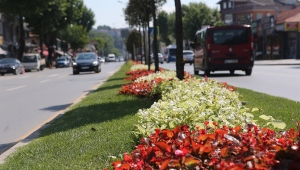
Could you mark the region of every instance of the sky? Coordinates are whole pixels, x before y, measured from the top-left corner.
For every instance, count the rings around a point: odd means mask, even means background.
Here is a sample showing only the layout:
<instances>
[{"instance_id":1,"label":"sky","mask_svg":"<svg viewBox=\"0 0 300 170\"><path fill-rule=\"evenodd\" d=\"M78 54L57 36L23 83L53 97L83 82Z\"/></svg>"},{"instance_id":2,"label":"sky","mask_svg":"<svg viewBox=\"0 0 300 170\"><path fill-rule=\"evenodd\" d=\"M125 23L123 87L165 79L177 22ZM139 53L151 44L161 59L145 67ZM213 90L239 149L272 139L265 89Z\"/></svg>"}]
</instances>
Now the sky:
<instances>
[{"instance_id":1,"label":"sky","mask_svg":"<svg viewBox=\"0 0 300 170\"><path fill-rule=\"evenodd\" d=\"M106 25L111 27L112 28L125 28L129 25L125 22L123 10L126 7L129 0L84 0L84 4L90 9L94 12L95 16L96 24L92 28L96 28L100 25ZM202 2L206 4L210 7L217 7L216 3L220 0L181 0L181 4L185 4L187 5L191 2ZM162 10L163 10L169 13L175 11L175 7L174 0L167 0L167 3L162 6Z\"/></svg>"}]
</instances>

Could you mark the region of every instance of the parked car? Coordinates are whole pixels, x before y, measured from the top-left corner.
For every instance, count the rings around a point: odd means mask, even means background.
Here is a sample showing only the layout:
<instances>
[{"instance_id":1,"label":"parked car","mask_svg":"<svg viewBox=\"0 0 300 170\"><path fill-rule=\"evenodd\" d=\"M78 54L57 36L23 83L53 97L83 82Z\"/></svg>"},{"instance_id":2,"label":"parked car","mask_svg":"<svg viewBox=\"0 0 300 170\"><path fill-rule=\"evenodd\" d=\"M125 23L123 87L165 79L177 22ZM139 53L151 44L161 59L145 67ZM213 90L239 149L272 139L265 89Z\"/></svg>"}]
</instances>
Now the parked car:
<instances>
[{"instance_id":1,"label":"parked car","mask_svg":"<svg viewBox=\"0 0 300 170\"><path fill-rule=\"evenodd\" d=\"M158 53L158 59L159 63L163 64L164 63L164 59L162 54L160 53ZM155 55L151 54L151 63L154 63L155 61L154 56Z\"/></svg>"},{"instance_id":2,"label":"parked car","mask_svg":"<svg viewBox=\"0 0 300 170\"><path fill-rule=\"evenodd\" d=\"M115 54L109 54L108 57L108 61L111 62L115 62L116 61L116 57Z\"/></svg>"},{"instance_id":3,"label":"parked car","mask_svg":"<svg viewBox=\"0 0 300 170\"><path fill-rule=\"evenodd\" d=\"M61 59L65 59L63 58L67 59L68 65L71 66L72 64L72 57L69 55L64 55L58 58Z\"/></svg>"},{"instance_id":4,"label":"parked car","mask_svg":"<svg viewBox=\"0 0 300 170\"><path fill-rule=\"evenodd\" d=\"M194 61L194 54L192 50L183 50L183 58L185 62L186 63L190 63L188 64L192 65Z\"/></svg>"},{"instance_id":5,"label":"parked car","mask_svg":"<svg viewBox=\"0 0 300 170\"><path fill-rule=\"evenodd\" d=\"M73 75L78 74L81 72L90 72L95 71L93 72L97 73L101 72L101 62L100 62L98 57L97 56L94 52L82 52L84 53L79 53L76 58L74 62L73 63Z\"/></svg>"},{"instance_id":6,"label":"parked car","mask_svg":"<svg viewBox=\"0 0 300 170\"><path fill-rule=\"evenodd\" d=\"M35 70L39 71L44 69L46 62L45 63L45 58L41 58L40 53L26 53L28 54L24 54L22 58L22 63L24 67L25 70L28 71Z\"/></svg>"},{"instance_id":7,"label":"parked car","mask_svg":"<svg viewBox=\"0 0 300 170\"><path fill-rule=\"evenodd\" d=\"M57 58L56 61L55 66L56 68L63 67L69 67L70 65L70 61L66 58Z\"/></svg>"},{"instance_id":8,"label":"parked car","mask_svg":"<svg viewBox=\"0 0 300 170\"><path fill-rule=\"evenodd\" d=\"M3 77L4 74L8 74L11 73L15 75L19 74L23 74L24 68L22 64L18 59L12 58L2 58L4 59L0 59L0 73Z\"/></svg>"}]
</instances>

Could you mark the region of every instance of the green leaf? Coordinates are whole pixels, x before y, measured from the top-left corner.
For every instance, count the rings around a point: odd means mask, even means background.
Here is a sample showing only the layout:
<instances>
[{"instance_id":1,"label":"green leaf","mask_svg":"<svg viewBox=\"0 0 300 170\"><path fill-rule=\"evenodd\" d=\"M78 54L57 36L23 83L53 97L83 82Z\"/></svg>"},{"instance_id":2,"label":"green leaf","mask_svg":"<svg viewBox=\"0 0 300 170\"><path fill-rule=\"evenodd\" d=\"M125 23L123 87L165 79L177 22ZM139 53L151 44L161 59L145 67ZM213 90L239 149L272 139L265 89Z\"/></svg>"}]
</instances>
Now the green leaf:
<instances>
[{"instance_id":1,"label":"green leaf","mask_svg":"<svg viewBox=\"0 0 300 170\"><path fill-rule=\"evenodd\" d=\"M272 122L271 124L275 127L273 128L284 129L286 126L287 125L283 122Z\"/></svg>"},{"instance_id":2,"label":"green leaf","mask_svg":"<svg viewBox=\"0 0 300 170\"><path fill-rule=\"evenodd\" d=\"M272 116L260 115L259 118L266 120L270 120Z\"/></svg>"}]
</instances>

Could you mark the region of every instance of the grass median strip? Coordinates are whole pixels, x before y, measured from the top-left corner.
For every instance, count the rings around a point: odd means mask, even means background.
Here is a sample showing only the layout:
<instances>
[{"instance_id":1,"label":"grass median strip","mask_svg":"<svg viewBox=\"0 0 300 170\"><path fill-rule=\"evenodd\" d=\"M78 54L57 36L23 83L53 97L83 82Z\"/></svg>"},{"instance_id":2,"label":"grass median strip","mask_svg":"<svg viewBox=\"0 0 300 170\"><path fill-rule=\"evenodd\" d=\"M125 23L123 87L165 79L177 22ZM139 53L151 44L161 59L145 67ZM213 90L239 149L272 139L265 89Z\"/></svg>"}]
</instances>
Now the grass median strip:
<instances>
[{"instance_id":1,"label":"grass median strip","mask_svg":"<svg viewBox=\"0 0 300 170\"><path fill-rule=\"evenodd\" d=\"M43 131L40 137L29 144L20 148L10 156L4 164L0 165L0 169L102 169L110 166L113 158L110 156L119 156L125 152L131 152L138 141L131 133L137 120L135 115L139 109L148 108L152 105L154 101L141 99L131 96L119 95L117 94L122 85L129 83L123 80L126 77L125 72L129 70L130 65L123 64L123 67L95 91L89 95L79 103L74 106L61 117L50 123L48 128ZM272 116L277 119L284 121L287 125L287 129L295 126L291 119L300 120L297 112L300 108L300 104L294 101L259 93L246 89L238 88L238 92L244 97L242 101L246 101L248 107L256 107L261 110L254 116L259 116L258 114L263 114Z\"/></svg>"}]
</instances>

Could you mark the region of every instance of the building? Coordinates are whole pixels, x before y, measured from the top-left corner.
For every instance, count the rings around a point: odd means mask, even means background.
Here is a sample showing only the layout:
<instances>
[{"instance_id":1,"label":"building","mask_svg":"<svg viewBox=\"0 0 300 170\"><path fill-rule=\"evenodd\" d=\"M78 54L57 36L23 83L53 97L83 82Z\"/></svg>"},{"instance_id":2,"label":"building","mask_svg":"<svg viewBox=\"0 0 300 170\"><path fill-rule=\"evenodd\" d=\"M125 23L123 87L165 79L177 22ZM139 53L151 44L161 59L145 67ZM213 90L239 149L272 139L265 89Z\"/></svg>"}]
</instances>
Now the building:
<instances>
[{"instance_id":1,"label":"building","mask_svg":"<svg viewBox=\"0 0 300 170\"><path fill-rule=\"evenodd\" d=\"M295 58L299 58L300 50L297 49L300 47L298 40L299 36L297 32L298 26L297 22L299 17L297 15L300 11L298 7L300 8L300 1L296 0L221 0L216 4L220 4L220 12L223 20L226 25L236 25L244 24L251 25L252 31L254 38L255 45L256 59L272 59Z\"/></svg>"},{"instance_id":2,"label":"building","mask_svg":"<svg viewBox=\"0 0 300 170\"><path fill-rule=\"evenodd\" d=\"M219 7L222 18L225 24L229 25L234 24L249 24L254 20L260 19L266 17L274 15L278 12L290 10L296 8L298 5L300 8L300 1L296 0L221 0L216 4L219 4Z\"/></svg>"}]
</instances>

